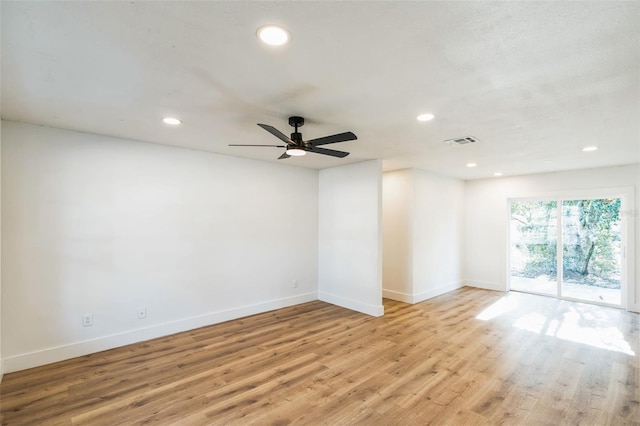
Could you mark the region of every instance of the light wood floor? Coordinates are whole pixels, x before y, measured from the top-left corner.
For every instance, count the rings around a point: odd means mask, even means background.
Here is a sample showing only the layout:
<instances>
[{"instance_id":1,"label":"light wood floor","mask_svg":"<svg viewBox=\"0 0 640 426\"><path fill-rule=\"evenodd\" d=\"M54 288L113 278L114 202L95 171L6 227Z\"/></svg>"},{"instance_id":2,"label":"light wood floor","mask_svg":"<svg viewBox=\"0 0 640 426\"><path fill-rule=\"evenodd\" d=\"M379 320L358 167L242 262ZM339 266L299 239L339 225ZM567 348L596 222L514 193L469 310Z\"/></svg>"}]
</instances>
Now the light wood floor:
<instances>
[{"instance_id":1,"label":"light wood floor","mask_svg":"<svg viewBox=\"0 0 640 426\"><path fill-rule=\"evenodd\" d=\"M535 296L465 288L415 305L385 300L385 317L373 318L318 301L7 375L0 388L3 424L18 425L101 425L138 424L213 425L357 424L376 425L451 424L588 424L640 424L639 315L618 310L577 304Z\"/></svg>"}]
</instances>

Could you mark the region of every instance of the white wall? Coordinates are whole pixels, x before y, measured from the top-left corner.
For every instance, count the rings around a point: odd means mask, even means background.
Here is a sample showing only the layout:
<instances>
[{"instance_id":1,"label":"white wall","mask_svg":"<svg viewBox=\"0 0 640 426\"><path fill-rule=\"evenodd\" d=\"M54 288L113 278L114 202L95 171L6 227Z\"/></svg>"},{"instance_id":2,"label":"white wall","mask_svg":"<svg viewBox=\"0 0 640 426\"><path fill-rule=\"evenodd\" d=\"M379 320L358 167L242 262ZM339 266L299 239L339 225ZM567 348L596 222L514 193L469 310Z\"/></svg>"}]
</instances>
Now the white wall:
<instances>
[{"instance_id":1,"label":"white wall","mask_svg":"<svg viewBox=\"0 0 640 426\"><path fill-rule=\"evenodd\" d=\"M2 128L2 287L2 350L8 372L238 317L316 299L318 272L318 171L132 141L4 121ZM93 312L94 326L82 327L81 315ZM144 305L148 318L138 321L135 310ZM293 229L286 225L300 217L300 226ZM292 287L293 280L300 280L297 289Z\"/></svg>"},{"instance_id":2,"label":"white wall","mask_svg":"<svg viewBox=\"0 0 640 426\"><path fill-rule=\"evenodd\" d=\"M413 193L414 177L413 168L383 173L383 190L382 194L383 208L383 296L392 299L411 303L413 294L413 233L414 197Z\"/></svg>"},{"instance_id":3,"label":"white wall","mask_svg":"<svg viewBox=\"0 0 640 426\"><path fill-rule=\"evenodd\" d=\"M374 316L383 315L382 296L382 249L381 186L382 174L380 161L374 160L355 164L321 170L319 176L319 262L318 297L322 300Z\"/></svg>"},{"instance_id":4,"label":"white wall","mask_svg":"<svg viewBox=\"0 0 640 426\"><path fill-rule=\"evenodd\" d=\"M464 182L459 180L416 169L409 169L384 173L383 178L384 187L383 196L384 255L383 259L384 271L383 293L385 297L410 303L415 303L447 292L462 286L462 251L464 199Z\"/></svg>"},{"instance_id":5,"label":"white wall","mask_svg":"<svg viewBox=\"0 0 640 426\"><path fill-rule=\"evenodd\" d=\"M636 165L623 166L545 174L470 181L466 183L465 194L465 267L466 283L473 286L503 291L507 290L507 258L508 198L553 195L569 191L632 187L636 204L625 211L630 223L635 229L635 247L640 241L639 206L638 188L640 184L640 166ZM628 309L636 311L640 310L638 299L640 295L640 270L637 251L628 251L629 280L630 288Z\"/></svg>"},{"instance_id":6,"label":"white wall","mask_svg":"<svg viewBox=\"0 0 640 426\"><path fill-rule=\"evenodd\" d=\"M4 372L4 368L2 346L2 296L1 261L0 263L0 382L1 384ZM2 153L2 120L0 120L0 189L1 187L1 181L2 169L1 165ZM0 213L1 211L1 198L1 188L0 191ZM0 260L2 256L1 251L1 243L0 246ZM1 227L0 225L0 242L1 240ZM1 223L1 216L0 221Z\"/></svg>"},{"instance_id":7,"label":"white wall","mask_svg":"<svg viewBox=\"0 0 640 426\"><path fill-rule=\"evenodd\" d=\"M2 292L1 265L0 261L0 384L2 381L4 372L4 368L2 346ZM2 120L0 120L0 177L1 175L1 158L2 136L1 138L2 130ZM1 211L1 189L0 191L0 213ZM0 5L0 22L1 20L1 12L2 8ZM0 245L0 260L1 258L1 243ZM0 241L1 239L1 225L0 227ZM1 176L0 178L0 188L1 186ZM1 95L1 89L0 92ZM1 117L1 111L0 114Z\"/></svg>"}]
</instances>

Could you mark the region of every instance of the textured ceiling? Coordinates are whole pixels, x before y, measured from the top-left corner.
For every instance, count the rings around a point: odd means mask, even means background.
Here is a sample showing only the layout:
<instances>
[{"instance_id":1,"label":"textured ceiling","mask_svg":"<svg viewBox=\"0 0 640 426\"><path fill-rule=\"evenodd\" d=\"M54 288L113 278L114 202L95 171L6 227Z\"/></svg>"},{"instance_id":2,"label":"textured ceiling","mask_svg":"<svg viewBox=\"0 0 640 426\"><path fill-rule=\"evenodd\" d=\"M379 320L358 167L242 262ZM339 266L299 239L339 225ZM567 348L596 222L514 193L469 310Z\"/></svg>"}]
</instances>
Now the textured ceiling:
<instances>
[{"instance_id":1,"label":"textured ceiling","mask_svg":"<svg viewBox=\"0 0 640 426\"><path fill-rule=\"evenodd\" d=\"M415 167L463 179L487 177L498 171L508 175L637 163L640 159L640 2L100 2L2 2L2 118L276 162L281 149L227 147L229 143L267 144L279 142L255 124L266 122L289 134L288 115L303 115L308 122L301 130L306 140L344 131L356 132L359 140L330 146L352 154L342 160L313 154L279 161L304 167L321 168L376 158L382 159L386 170ZM260 44L255 35L257 27L270 23L284 25L292 35L291 44L277 49ZM448 146L442 140L472 135L481 141L472 146ZM159 121L166 115L182 118L183 126L170 128ZM424 111L437 115L434 121L421 123L414 118ZM598 145L598 152L582 153L582 146ZM467 162L479 163L473 170L465 167Z\"/></svg>"}]
</instances>

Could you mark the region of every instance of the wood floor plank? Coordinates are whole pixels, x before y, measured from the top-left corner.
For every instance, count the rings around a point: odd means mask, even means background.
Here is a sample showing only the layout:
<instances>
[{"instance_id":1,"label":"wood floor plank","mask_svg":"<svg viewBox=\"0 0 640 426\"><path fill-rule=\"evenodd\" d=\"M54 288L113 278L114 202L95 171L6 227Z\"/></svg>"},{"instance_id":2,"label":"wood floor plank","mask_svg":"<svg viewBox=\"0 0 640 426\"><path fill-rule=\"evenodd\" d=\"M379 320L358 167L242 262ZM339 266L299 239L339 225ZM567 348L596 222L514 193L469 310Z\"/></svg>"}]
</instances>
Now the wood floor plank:
<instances>
[{"instance_id":1,"label":"wood floor plank","mask_svg":"<svg viewBox=\"0 0 640 426\"><path fill-rule=\"evenodd\" d=\"M0 418L3 425L270 425L395 425L552 424L637 425L640 420L640 324L639 315L614 309L577 304L536 296L465 288L413 305L385 299L385 316L376 318L317 301L194 330L7 375L0 386Z\"/></svg>"}]
</instances>

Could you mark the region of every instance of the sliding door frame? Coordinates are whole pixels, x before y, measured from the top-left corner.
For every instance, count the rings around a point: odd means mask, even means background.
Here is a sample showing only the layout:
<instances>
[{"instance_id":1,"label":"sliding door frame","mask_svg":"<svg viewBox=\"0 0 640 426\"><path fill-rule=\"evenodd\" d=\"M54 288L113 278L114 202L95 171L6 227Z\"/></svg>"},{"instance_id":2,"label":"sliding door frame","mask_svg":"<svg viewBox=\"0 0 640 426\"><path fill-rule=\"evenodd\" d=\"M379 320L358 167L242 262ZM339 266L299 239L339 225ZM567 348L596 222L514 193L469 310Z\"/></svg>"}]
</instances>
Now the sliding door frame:
<instances>
[{"instance_id":1,"label":"sliding door frame","mask_svg":"<svg viewBox=\"0 0 640 426\"><path fill-rule=\"evenodd\" d=\"M639 296L635 290L635 248L634 209L635 203L633 187L621 187L617 188L604 188L589 190L577 190L545 193L526 196L515 196L507 198L507 239L506 243L507 249L506 275L507 291L511 291L511 206L512 202L551 201L556 201L557 216L556 261L557 261L556 296L559 299L625 309L631 304L637 306ZM577 299L563 296L562 292L563 276L563 245L562 212L563 201L576 200L582 200L605 199L606 198L621 198L621 204L620 214L621 224L620 232L621 244L621 304L617 305L588 300ZM530 292L534 294L549 296L549 294Z\"/></svg>"}]
</instances>

